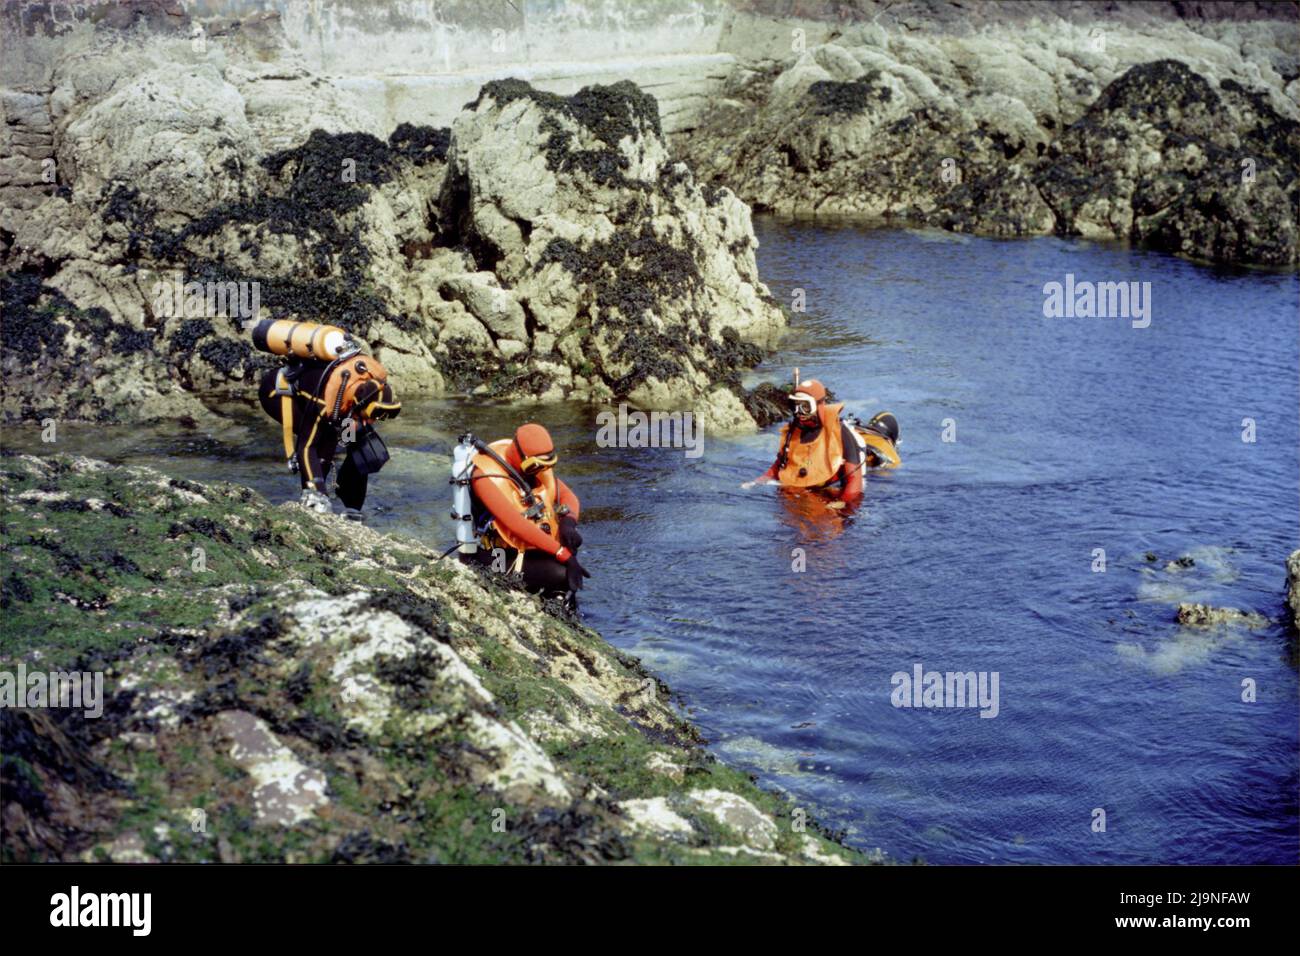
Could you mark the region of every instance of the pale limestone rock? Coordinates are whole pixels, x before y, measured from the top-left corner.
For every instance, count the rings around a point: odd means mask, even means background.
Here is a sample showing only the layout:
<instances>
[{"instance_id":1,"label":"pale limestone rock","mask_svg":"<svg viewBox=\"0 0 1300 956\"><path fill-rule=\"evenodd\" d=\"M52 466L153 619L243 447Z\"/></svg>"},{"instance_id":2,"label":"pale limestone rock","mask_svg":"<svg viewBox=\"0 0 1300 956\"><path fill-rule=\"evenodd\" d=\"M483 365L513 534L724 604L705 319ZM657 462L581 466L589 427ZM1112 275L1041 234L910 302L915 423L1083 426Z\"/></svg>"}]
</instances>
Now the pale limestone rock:
<instances>
[{"instance_id":1,"label":"pale limestone rock","mask_svg":"<svg viewBox=\"0 0 1300 956\"><path fill-rule=\"evenodd\" d=\"M324 654L340 711L349 725L370 737L379 737L399 727L404 734L418 736L436 731L453 721L462 726L486 763L474 765L475 777L517 802L568 803L570 791L545 753L516 724L499 722L492 714L494 700L459 654L390 612L364 609L365 593L359 592L342 598L310 597L288 606L286 613L297 622L299 629L288 636L305 649ZM429 658L437 662L429 679L432 695L425 706L413 712L399 702L395 687L380 676L383 667L396 662L418 663Z\"/></svg>"},{"instance_id":2,"label":"pale limestone rock","mask_svg":"<svg viewBox=\"0 0 1300 956\"><path fill-rule=\"evenodd\" d=\"M772 97L774 101L792 104L798 101L814 83L834 80L832 73L818 62L814 52L810 51L804 53L787 69L781 72L772 85Z\"/></svg>"},{"instance_id":3,"label":"pale limestone rock","mask_svg":"<svg viewBox=\"0 0 1300 956\"><path fill-rule=\"evenodd\" d=\"M829 73L831 79L842 82L857 80L865 71L862 66L849 50L835 43L829 43L817 47L812 53L815 62Z\"/></svg>"},{"instance_id":4,"label":"pale limestone rock","mask_svg":"<svg viewBox=\"0 0 1300 956\"><path fill-rule=\"evenodd\" d=\"M784 322L757 276L748 210L727 192L705 198L681 164L667 177L668 152L652 102L632 91L588 93L639 113L606 143L569 100L523 96L495 108L485 100L458 121L450 190L444 188L446 138L422 159L406 148L425 134L385 144L367 138L387 133L348 88L312 71L274 13L224 20L124 6L102 21L23 41L23 85L0 91L5 114L0 165L2 256L53 277L47 285L67 296L74 310L107 310L102 324L69 332L74 345L45 398L5 394L4 415L10 419L55 412L66 418L213 417L196 395L246 397L270 361L250 352L245 334L232 319L154 314L143 276L184 266L262 280L278 290L261 304L270 316L353 323L349 298L305 294L313 283L340 284L365 302L357 333L393 374L398 395L430 394L451 388L535 388L531 399L602 398L634 389L642 353L683 352L657 375L682 402L755 355L732 350L712 361L702 343L730 328L750 343L771 344ZM656 316L623 315L633 336L591 333L612 314L597 290L610 277L542 257L554 239L590 252L592 244L623 241L645 220L666 252L699 262L699 287L682 307L672 280L654 290ZM323 179L350 149L359 154L361 201L322 215ZM625 289L644 262L622 254L612 259ZM63 387L82 361L96 365L97 381ZM41 158L57 159L59 186L38 182ZM852 58L827 50L822 58L842 73L856 69ZM211 30L205 46L189 42L199 20ZM451 361L449 342L474 353ZM86 322L70 311L60 325ZM498 375L508 361L520 375ZM648 195L654 208L633 208Z\"/></svg>"},{"instance_id":5,"label":"pale limestone rock","mask_svg":"<svg viewBox=\"0 0 1300 956\"><path fill-rule=\"evenodd\" d=\"M468 342L471 346L483 349L491 348L493 344L491 334L482 322L465 310L464 306L457 301L452 308L446 309L443 313L443 319L439 334L439 343Z\"/></svg>"},{"instance_id":6,"label":"pale limestone rock","mask_svg":"<svg viewBox=\"0 0 1300 956\"><path fill-rule=\"evenodd\" d=\"M521 342L527 338L523 308L506 290L501 289L495 275L489 271L449 277L443 281L440 291L449 298L462 303L468 312L476 318L497 337L517 340Z\"/></svg>"},{"instance_id":7,"label":"pale limestone rock","mask_svg":"<svg viewBox=\"0 0 1300 956\"><path fill-rule=\"evenodd\" d=\"M514 339L507 338L497 339L496 348L505 359L512 359L517 357L524 353L528 350L528 346L525 342ZM562 397L562 391L558 397Z\"/></svg>"},{"instance_id":8,"label":"pale limestone rock","mask_svg":"<svg viewBox=\"0 0 1300 956\"><path fill-rule=\"evenodd\" d=\"M1287 561L1287 601L1293 616L1292 621L1297 631L1300 631L1300 548L1290 555Z\"/></svg>"},{"instance_id":9,"label":"pale limestone rock","mask_svg":"<svg viewBox=\"0 0 1300 956\"><path fill-rule=\"evenodd\" d=\"M476 711L469 716L467 725L470 738L478 748L498 754L498 765L481 777L485 782L516 802L536 801L559 806L567 805L572 796L546 753L514 723L504 724Z\"/></svg>"},{"instance_id":10,"label":"pale limestone rock","mask_svg":"<svg viewBox=\"0 0 1300 956\"><path fill-rule=\"evenodd\" d=\"M732 792L716 789L690 791L684 795L685 800L729 828L737 832L748 845L763 850L771 850L774 846L778 831L775 823L744 797Z\"/></svg>"},{"instance_id":11,"label":"pale limestone rock","mask_svg":"<svg viewBox=\"0 0 1300 956\"><path fill-rule=\"evenodd\" d=\"M660 752L656 751L651 753L646 760L646 768L653 773L661 774L679 783L684 780L685 772L684 768Z\"/></svg>"},{"instance_id":12,"label":"pale limestone rock","mask_svg":"<svg viewBox=\"0 0 1300 956\"><path fill-rule=\"evenodd\" d=\"M1223 626L1240 626L1252 629L1259 629L1267 626L1269 622L1267 618L1253 612L1247 612L1234 608L1219 608L1204 604L1183 602L1178 605L1177 619L1180 624L1189 627L1205 628Z\"/></svg>"},{"instance_id":13,"label":"pale limestone rock","mask_svg":"<svg viewBox=\"0 0 1300 956\"><path fill-rule=\"evenodd\" d=\"M1198 258L1289 267L1297 261L1300 233L1285 211L1295 207L1297 137L1288 123L1300 117L1294 77L1300 66L1292 22L1281 19L1238 22L1209 17L1046 16L1025 22L992 7L979 30L952 29L935 10L934 23L858 22L831 31L826 24L802 21L812 48L791 54L785 22L738 15L729 44L739 59L726 88L735 99L716 103L680 144L705 180L728 184L747 202L793 215L838 214L926 223L958 231L1010 236L1055 233L1138 240ZM1239 160L1244 142L1253 141L1259 175L1253 183L1237 184L1219 171ZM1145 88L1159 60L1177 62L1188 75L1159 78ZM937 165L950 159L959 178L942 178ZM846 70L845 52L864 72ZM1126 84L1139 95L1115 94Z\"/></svg>"},{"instance_id":14,"label":"pale limestone rock","mask_svg":"<svg viewBox=\"0 0 1300 956\"><path fill-rule=\"evenodd\" d=\"M245 711L223 711L215 716L215 730L218 735L227 739L230 745L228 753L230 759L253 778L255 785L253 796L257 821L269 825L292 826L310 819L329 802L325 794L326 781L323 773L305 765L277 739L263 720Z\"/></svg>"},{"instance_id":15,"label":"pale limestone rock","mask_svg":"<svg viewBox=\"0 0 1300 956\"><path fill-rule=\"evenodd\" d=\"M539 357L555 349L572 369L595 358L607 386L632 396L647 388L671 396L677 405L704 392L711 360L697 341L701 335L717 340L728 327L743 341L771 345L785 321L757 276L748 208L724 189L708 199L682 164L666 165L667 154L653 116L636 97L619 89L586 91L567 102L513 84L487 85L476 103L455 122L441 218L460 223L471 245L493 249L496 274L531 315L537 329L560 337L531 352ZM443 292L456 298L500 337L526 342L511 308L504 310L516 330L494 327L486 307L474 299L464 276L444 282ZM624 289L638 284L658 306L624 315L631 305L602 291L593 296L592 283L607 291L616 280ZM617 119L608 121L609 130L583 125L583 97L603 96ZM648 365L631 346L642 343L662 361L662 371ZM590 327L573 336L562 334L589 316ZM512 357L521 349L505 346Z\"/></svg>"},{"instance_id":16,"label":"pale limestone rock","mask_svg":"<svg viewBox=\"0 0 1300 956\"><path fill-rule=\"evenodd\" d=\"M633 829L657 836L676 837L687 837L695 832L691 823L675 811L664 797L634 799L622 801L618 805Z\"/></svg>"},{"instance_id":17,"label":"pale limestone rock","mask_svg":"<svg viewBox=\"0 0 1300 956\"><path fill-rule=\"evenodd\" d=\"M838 854L824 850L819 845L817 841L808 836L804 836L801 846L802 851L805 857L812 862L821 865L844 866L850 865L846 859Z\"/></svg>"},{"instance_id":18,"label":"pale limestone rock","mask_svg":"<svg viewBox=\"0 0 1300 956\"><path fill-rule=\"evenodd\" d=\"M187 72L163 67L144 74L83 111L66 129L59 150L59 163L73 179L79 193L97 194L116 181L146 193L157 206L178 221L198 215L211 206L231 199L238 194L239 180L226 173L225 164L258 153L255 137L245 118L243 99L212 65L202 64Z\"/></svg>"}]
</instances>

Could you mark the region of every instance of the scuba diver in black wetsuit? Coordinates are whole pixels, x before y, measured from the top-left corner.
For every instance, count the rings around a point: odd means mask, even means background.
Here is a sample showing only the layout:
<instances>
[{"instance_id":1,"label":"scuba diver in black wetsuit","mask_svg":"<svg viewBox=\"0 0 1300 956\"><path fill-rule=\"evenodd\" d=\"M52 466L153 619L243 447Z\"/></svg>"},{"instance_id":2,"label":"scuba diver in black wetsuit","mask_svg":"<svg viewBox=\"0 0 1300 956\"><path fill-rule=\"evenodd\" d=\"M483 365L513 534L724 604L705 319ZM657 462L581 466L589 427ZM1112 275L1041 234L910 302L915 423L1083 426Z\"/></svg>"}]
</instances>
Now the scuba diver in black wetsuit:
<instances>
[{"instance_id":1,"label":"scuba diver in black wetsuit","mask_svg":"<svg viewBox=\"0 0 1300 956\"><path fill-rule=\"evenodd\" d=\"M284 367L270 370L261 380L257 396L266 413L281 423L285 454L290 470L298 472L302 490L302 505L325 514L332 511L325 485L340 441L349 449L340 471L335 487L349 519L360 520L370 474L378 471L388 459L387 451L373 426L378 419L394 417L401 411L381 362L360 352L359 346L339 328L308 323L265 320L253 329L253 342L258 349L287 357Z\"/></svg>"}]
</instances>

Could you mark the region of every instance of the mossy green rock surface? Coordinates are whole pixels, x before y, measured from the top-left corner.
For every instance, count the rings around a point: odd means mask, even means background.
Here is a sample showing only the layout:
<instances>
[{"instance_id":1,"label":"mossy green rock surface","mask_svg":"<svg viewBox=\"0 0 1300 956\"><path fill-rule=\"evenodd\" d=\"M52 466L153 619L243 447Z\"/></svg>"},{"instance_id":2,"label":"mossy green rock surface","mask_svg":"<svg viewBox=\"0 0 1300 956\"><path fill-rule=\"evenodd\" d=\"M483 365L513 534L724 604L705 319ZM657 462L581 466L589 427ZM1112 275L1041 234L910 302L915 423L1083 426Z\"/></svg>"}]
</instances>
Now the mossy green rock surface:
<instances>
[{"instance_id":1,"label":"mossy green rock surface","mask_svg":"<svg viewBox=\"0 0 1300 956\"><path fill-rule=\"evenodd\" d=\"M240 485L179 481L156 471L79 458L5 455L0 462L4 514L0 670L103 672L103 716L88 719L80 709L3 709L3 860L12 861L94 860L510 863L643 862L841 863L863 860L804 822L808 815L708 755L695 729L675 713L666 686L564 611L403 539L288 505L277 507Z\"/></svg>"}]
</instances>

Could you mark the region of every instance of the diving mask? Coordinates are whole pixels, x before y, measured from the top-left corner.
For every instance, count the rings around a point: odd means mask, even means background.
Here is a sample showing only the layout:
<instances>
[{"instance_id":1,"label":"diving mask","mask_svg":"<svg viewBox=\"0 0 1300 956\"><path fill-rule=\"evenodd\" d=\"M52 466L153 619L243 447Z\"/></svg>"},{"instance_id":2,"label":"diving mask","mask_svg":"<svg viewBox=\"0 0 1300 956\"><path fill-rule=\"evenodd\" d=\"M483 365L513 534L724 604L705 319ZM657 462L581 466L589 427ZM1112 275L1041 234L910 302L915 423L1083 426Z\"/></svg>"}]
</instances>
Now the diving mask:
<instances>
[{"instance_id":1,"label":"diving mask","mask_svg":"<svg viewBox=\"0 0 1300 956\"><path fill-rule=\"evenodd\" d=\"M534 456L528 456L523 459L520 466L520 470L527 475L533 475L547 468L553 467L558 462L558 456L553 452L546 455Z\"/></svg>"}]
</instances>

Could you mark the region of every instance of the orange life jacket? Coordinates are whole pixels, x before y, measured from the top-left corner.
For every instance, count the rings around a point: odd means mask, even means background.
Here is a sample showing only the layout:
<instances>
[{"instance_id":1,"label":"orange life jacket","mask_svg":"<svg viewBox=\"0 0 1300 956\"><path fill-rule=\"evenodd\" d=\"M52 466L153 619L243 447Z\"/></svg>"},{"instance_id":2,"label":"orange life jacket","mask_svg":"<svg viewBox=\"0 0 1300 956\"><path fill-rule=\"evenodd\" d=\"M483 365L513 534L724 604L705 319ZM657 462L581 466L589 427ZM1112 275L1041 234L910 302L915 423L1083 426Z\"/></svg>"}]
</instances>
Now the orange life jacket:
<instances>
[{"instance_id":1,"label":"orange life jacket","mask_svg":"<svg viewBox=\"0 0 1300 956\"><path fill-rule=\"evenodd\" d=\"M530 506L526 501L526 494L506 472L498 462L488 455L479 452L473 459L473 479L496 481L523 514L549 534L554 540L559 541L559 524L555 511L557 496L557 484L553 469L547 468L540 474L540 483L531 488L534 504ZM483 546L489 549L497 547L511 548L521 552L530 548L527 544L513 536L497 522L493 522L492 527L484 539ZM505 460L514 441L509 438L490 443L490 447Z\"/></svg>"},{"instance_id":2,"label":"orange life jacket","mask_svg":"<svg viewBox=\"0 0 1300 956\"><path fill-rule=\"evenodd\" d=\"M845 460L840 413L843 405L823 403L818 406L821 428L814 441L805 444L800 441L801 436L796 425L788 424L782 429L781 440L783 463L777 474L781 486L805 488L821 487L834 480Z\"/></svg>"}]
</instances>

